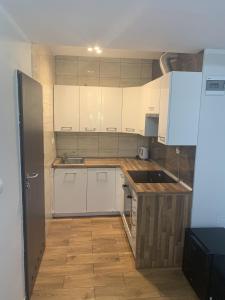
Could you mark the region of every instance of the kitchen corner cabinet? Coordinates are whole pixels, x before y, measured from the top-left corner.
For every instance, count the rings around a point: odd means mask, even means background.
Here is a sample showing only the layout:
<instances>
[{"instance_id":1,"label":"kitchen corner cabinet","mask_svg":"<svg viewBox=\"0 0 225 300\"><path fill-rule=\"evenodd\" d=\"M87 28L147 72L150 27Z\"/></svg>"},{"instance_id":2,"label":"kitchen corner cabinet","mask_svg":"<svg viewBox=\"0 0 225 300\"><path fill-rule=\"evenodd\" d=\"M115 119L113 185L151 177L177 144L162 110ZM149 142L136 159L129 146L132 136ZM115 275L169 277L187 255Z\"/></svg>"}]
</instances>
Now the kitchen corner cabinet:
<instances>
[{"instance_id":1,"label":"kitchen corner cabinet","mask_svg":"<svg viewBox=\"0 0 225 300\"><path fill-rule=\"evenodd\" d=\"M133 240L132 244L135 257L136 268L174 268L181 267L182 263L185 230L190 224L192 201L192 193L151 193L138 196L136 210L136 228L132 238ZM132 224L134 222L132 217Z\"/></svg>"},{"instance_id":2,"label":"kitchen corner cabinet","mask_svg":"<svg viewBox=\"0 0 225 300\"><path fill-rule=\"evenodd\" d=\"M68 169L56 169L54 175L54 201L53 210L55 215L59 214L64 215L62 214L69 215L78 213L82 213L86 212L86 199L87 177L87 169L72 169L66 168Z\"/></svg>"},{"instance_id":3,"label":"kitchen corner cabinet","mask_svg":"<svg viewBox=\"0 0 225 300\"><path fill-rule=\"evenodd\" d=\"M158 78L146 84L142 87L142 97L144 113L147 114L158 115L159 113L160 92L161 80L161 78Z\"/></svg>"},{"instance_id":4,"label":"kitchen corner cabinet","mask_svg":"<svg viewBox=\"0 0 225 300\"><path fill-rule=\"evenodd\" d=\"M100 131L101 109L101 91L100 87L80 86L80 131L85 132L98 132Z\"/></svg>"},{"instance_id":5,"label":"kitchen corner cabinet","mask_svg":"<svg viewBox=\"0 0 225 300\"><path fill-rule=\"evenodd\" d=\"M154 114L158 115L159 113L160 98L161 86L161 78L159 78L152 81L147 84L149 86L150 94L150 99L149 104L147 107L147 113L150 114Z\"/></svg>"},{"instance_id":6,"label":"kitchen corner cabinet","mask_svg":"<svg viewBox=\"0 0 225 300\"><path fill-rule=\"evenodd\" d=\"M54 130L57 131L79 131L79 87L75 86L55 85L54 88Z\"/></svg>"},{"instance_id":7,"label":"kitchen corner cabinet","mask_svg":"<svg viewBox=\"0 0 225 300\"><path fill-rule=\"evenodd\" d=\"M121 88L102 87L104 88L101 88L101 100L102 98L101 107L101 131L104 132L121 132L122 114L122 104L123 98L122 88Z\"/></svg>"},{"instance_id":8,"label":"kitchen corner cabinet","mask_svg":"<svg viewBox=\"0 0 225 300\"><path fill-rule=\"evenodd\" d=\"M116 169L114 168L89 168L88 170L88 174L87 197L87 212L94 212L98 213L105 212L112 212L116 211L115 203L115 199Z\"/></svg>"},{"instance_id":9,"label":"kitchen corner cabinet","mask_svg":"<svg viewBox=\"0 0 225 300\"><path fill-rule=\"evenodd\" d=\"M141 87L126 87L128 88L123 88L123 98L122 119L122 132L127 133L134 133L139 134L140 132L140 123L141 103Z\"/></svg>"},{"instance_id":10,"label":"kitchen corner cabinet","mask_svg":"<svg viewBox=\"0 0 225 300\"><path fill-rule=\"evenodd\" d=\"M161 143L168 145L197 145L197 139L199 115L201 93L202 73L198 72L182 72L174 71L161 76L161 83L160 106L159 118L158 141Z\"/></svg>"}]
</instances>

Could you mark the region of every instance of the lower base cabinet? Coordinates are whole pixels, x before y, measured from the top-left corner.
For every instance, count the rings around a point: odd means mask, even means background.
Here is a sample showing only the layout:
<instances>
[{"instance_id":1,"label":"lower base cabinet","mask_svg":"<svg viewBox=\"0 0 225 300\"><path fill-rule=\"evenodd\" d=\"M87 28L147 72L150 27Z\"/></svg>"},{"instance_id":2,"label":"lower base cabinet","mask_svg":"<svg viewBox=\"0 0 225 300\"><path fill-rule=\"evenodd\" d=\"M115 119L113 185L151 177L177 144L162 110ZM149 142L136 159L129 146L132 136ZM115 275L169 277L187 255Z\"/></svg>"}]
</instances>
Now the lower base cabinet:
<instances>
[{"instance_id":1,"label":"lower base cabinet","mask_svg":"<svg viewBox=\"0 0 225 300\"><path fill-rule=\"evenodd\" d=\"M54 195L53 212L54 216L64 216L94 213L99 214L120 212L123 206L123 195L117 195L116 188L116 168L82 168L78 169L63 168L65 169L57 168L54 173ZM122 189L122 182L123 178L122 173L120 169L120 175L121 185L120 189Z\"/></svg>"},{"instance_id":2,"label":"lower base cabinet","mask_svg":"<svg viewBox=\"0 0 225 300\"><path fill-rule=\"evenodd\" d=\"M182 259L184 242L185 228L190 226L190 220L192 201L192 195L189 191L188 193L152 193L138 196L137 202L136 237L136 268L174 268L181 267L182 263Z\"/></svg>"},{"instance_id":3,"label":"lower base cabinet","mask_svg":"<svg viewBox=\"0 0 225 300\"><path fill-rule=\"evenodd\" d=\"M53 207L54 211L54 214L71 214L82 213L86 212L86 200L87 178L87 169L56 169L54 175L54 203Z\"/></svg>"},{"instance_id":4,"label":"lower base cabinet","mask_svg":"<svg viewBox=\"0 0 225 300\"><path fill-rule=\"evenodd\" d=\"M87 197L87 212L111 212L116 211L115 198L116 175L116 170L113 168L99 169L95 168L93 169L89 168L88 170L88 174Z\"/></svg>"}]
</instances>

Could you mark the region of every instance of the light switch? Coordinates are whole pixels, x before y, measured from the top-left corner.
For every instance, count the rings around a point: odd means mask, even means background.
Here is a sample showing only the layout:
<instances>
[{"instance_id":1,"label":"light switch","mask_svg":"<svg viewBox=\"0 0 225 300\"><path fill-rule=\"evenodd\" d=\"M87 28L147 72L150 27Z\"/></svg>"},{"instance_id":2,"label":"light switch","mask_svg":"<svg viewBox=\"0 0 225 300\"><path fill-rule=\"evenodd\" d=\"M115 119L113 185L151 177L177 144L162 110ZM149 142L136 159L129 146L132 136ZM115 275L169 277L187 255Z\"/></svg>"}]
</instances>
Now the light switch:
<instances>
[{"instance_id":1,"label":"light switch","mask_svg":"<svg viewBox=\"0 0 225 300\"><path fill-rule=\"evenodd\" d=\"M2 194L3 190L3 182L0 178L0 194Z\"/></svg>"}]
</instances>

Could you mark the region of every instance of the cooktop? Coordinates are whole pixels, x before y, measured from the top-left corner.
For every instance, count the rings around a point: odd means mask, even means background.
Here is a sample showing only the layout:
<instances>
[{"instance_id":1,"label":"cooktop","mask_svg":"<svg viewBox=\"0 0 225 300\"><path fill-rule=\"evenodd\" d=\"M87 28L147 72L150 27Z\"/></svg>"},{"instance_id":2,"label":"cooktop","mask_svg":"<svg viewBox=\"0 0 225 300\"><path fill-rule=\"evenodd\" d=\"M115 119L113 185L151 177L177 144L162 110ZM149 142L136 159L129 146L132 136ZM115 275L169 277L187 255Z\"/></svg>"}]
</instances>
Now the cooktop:
<instances>
[{"instance_id":1,"label":"cooktop","mask_svg":"<svg viewBox=\"0 0 225 300\"><path fill-rule=\"evenodd\" d=\"M175 180L164 172L165 171L159 170L155 170L151 171L128 171L128 173L135 183L177 183L177 181Z\"/></svg>"}]
</instances>

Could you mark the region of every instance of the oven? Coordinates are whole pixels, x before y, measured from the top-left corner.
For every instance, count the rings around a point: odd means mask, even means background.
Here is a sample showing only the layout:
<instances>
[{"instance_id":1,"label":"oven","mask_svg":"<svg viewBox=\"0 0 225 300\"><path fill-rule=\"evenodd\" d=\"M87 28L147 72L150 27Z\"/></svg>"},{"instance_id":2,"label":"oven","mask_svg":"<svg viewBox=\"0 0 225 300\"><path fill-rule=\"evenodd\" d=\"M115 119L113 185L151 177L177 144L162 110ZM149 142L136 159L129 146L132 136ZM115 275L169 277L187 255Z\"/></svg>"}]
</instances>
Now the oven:
<instances>
[{"instance_id":1,"label":"oven","mask_svg":"<svg viewBox=\"0 0 225 300\"><path fill-rule=\"evenodd\" d=\"M124 195L124 209L122 217L123 222L124 226L130 245L133 252L134 256L136 256L136 234L137 214L137 196L135 192L132 189L127 182L123 185Z\"/></svg>"},{"instance_id":2,"label":"oven","mask_svg":"<svg viewBox=\"0 0 225 300\"><path fill-rule=\"evenodd\" d=\"M123 214L124 220L125 221L128 228L131 233L132 217L132 192L128 184L126 182L123 186L124 194L124 210Z\"/></svg>"}]
</instances>

